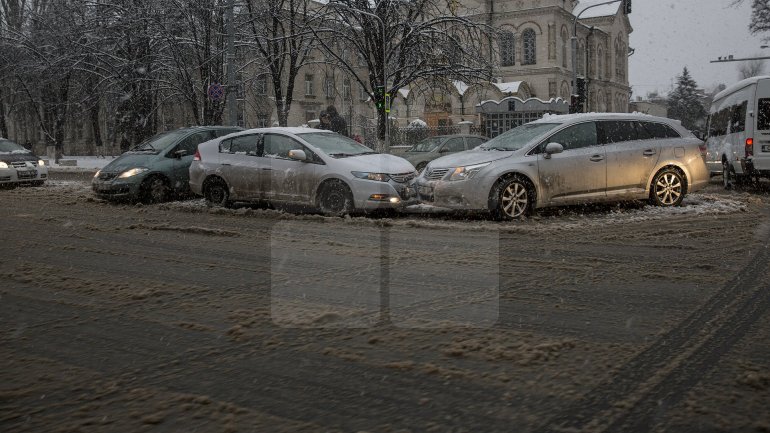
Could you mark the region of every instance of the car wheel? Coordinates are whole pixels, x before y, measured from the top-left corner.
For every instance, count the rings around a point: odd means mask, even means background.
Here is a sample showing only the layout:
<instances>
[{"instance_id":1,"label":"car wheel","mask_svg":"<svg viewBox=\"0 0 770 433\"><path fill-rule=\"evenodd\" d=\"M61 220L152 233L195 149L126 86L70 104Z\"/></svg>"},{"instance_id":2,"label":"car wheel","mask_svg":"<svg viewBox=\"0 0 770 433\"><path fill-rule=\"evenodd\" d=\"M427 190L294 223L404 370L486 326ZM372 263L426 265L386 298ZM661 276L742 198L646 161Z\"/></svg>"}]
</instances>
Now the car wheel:
<instances>
[{"instance_id":1,"label":"car wheel","mask_svg":"<svg viewBox=\"0 0 770 433\"><path fill-rule=\"evenodd\" d=\"M205 198L208 204L212 206L230 207L229 194L228 188L224 181L218 180L214 180L207 183L204 193Z\"/></svg>"},{"instance_id":2,"label":"car wheel","mask_svg":"<svg viewBox=\"0 0 770 433\"><path fill-rule=\"evenodd\" d=\"M168 200L170 192L167 182L162 176L153 176L143 181L143 182L140 188L140 198L142 202L150 204L153 203L160 203Z\"/></svg>"},{"instance_id":3,"label":"car wheel","mask_svg":"<svg viewBox=\"0 0 770 433\"><path fill-rule=\"evenodd\" d=\"M723 169L722 173L723 181L723 185L726 190L732 189L734 185L734 175L735 177L734 169L725 159L722 163Z\"/></svg>"},{"instance_id":4,"label":"car wheel","mask_svg":"<svg viewBox=\"0 0 770 433\"><path fill-rule=\"evenodd\" d=\"M681 205L683 199L686 193L686 182L682 173L674 168L670 167L662 170L657 174L653 180L651 189L650 198L651 203L658 206L668 207Z\"/></svg>"},{"instance_id":5,"label":"car wheel","mask_svg":"<svg viewBox=\"0 0 770 433\"><path fill-rule=\"evenodd\" d=\"M498 183L493 194L496 199L496 207L492 211L495 219L504 220L522 219L530 215L533 209L534 189L528 181L518 176L514 176Z\"/></svg>"},{"instance_id":6,"label":"car wheel","mask_svg":"<svg viewBox=\"0 0 770 433\"><path fill-rule=\"evenodd\" d=\"M323 214L329 216L342 216L351 213L354 208L353 197L352 193L347 185L340 181L334 181L325 183L319 195L318 206Z\"/></svg>"},{"instance_id":7,"label":"car wheel","mask_svg":"<svg viewBox=\"0 0 770 433\"><path fill-rule=\"evenodd\" d=\"M420 162L415 168L418 173L422 173L426 166L427 166L427 162Z\"/></svg>"}]
</instances>

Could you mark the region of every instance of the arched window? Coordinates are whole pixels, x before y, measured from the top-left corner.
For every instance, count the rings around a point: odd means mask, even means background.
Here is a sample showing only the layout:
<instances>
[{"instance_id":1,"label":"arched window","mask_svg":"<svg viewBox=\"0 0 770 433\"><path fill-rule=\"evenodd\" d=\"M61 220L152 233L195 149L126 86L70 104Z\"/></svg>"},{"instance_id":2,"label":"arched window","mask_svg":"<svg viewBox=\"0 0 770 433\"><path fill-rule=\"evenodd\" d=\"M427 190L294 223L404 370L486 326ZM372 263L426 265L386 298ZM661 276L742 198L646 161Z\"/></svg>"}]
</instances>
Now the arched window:
<instances>
[{"instance_id":1,"label":"arched window","mask_svg":"<svg viewBox=\"0 0 770 433\"><path fill-rule=\"evenodd\" d=\"M602 45L599 45L597 51L597 57L598 65L597 63L598 73L598 78L601 79L604 77L604 64L603 62L604 58L604 54Z\"/></svg>"},{"instance_id":2,"label":"arched window","mask_svg":"<svg viewBox=\"0 0 770 433\"><path fill-rule=\"evenodd\" d=\"M568 66L568 41L567 30L563 28L561 33L562 43L562 66L565 68L569 67Z\"/></svg>"},{"instance_id":3,"label":"arched window","mask_svg":"<svg viewBox=\"0 0 770 433\"><path fill-rule=\"evenodd\" d=\"M508 31L502 31L499 36L499 43L501 59L501 66L515 66L515 38L513 33Z\"/></svg>"},{"instance_id":4,"label":"arched window","mask_svg":"<svg viewBox=\"0 0 770 433\"><path fill-rule=\"evenodd\" d=\"M563 81L561 87L560 95L565 101L570 101L570 89L569 84L565 81Z\"/></svg>"},{"instance_id":5,"label":"arched window","mask_svg":"<svg viewBox=\"0 0 770 433\"><path fill-rule=\"evenodd\" d=\"M536 64L536 32L532 29L527 29L522 33L523 43L523 65L532 65Z\"/></svg>"}]
</instances>

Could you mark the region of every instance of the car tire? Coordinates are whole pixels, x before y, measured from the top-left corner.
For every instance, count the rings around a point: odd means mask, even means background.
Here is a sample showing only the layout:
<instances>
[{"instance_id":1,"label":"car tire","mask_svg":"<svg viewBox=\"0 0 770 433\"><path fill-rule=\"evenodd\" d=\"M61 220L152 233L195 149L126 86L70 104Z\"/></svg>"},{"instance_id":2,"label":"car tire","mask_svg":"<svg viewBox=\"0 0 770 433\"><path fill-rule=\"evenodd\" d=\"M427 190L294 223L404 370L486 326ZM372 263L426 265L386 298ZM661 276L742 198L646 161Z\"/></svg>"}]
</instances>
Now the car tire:
<instances>
[{"instance_id":1,"label":"car tire","mask_svg":"<svg viewBox=\"0 0 770 433\"><path fill-rule=\"evenodd\" d=\"M534 206L535 190L531 183L526 179L520 176L512 176L498 182L494 188L492 194L494 206L492 210L492 216L497 220L501 220L508 221L518 219L524 219L532 214Z\"/></svg>"},{"instance_id":2,"label":"car tire","mask_svg":"<svg viewBox=\"0 0 770 433\"><path fill-rule=\"evenodd\" d=\"M321 212L327 216L343 216L351 213L354 209L354 202L352 193L349 187L343 181L330 181L323 184L318 197L318 206Z\"/></svg>"},{"instance_id":3,"label":"car tire","mask_svg":"<svg viewBox=\"0 0 770 433\"><path fill-rule=\"evenodd\" d=\"M650 190L650 203L658 206L665 207L680 206L687 191L687 185L685 177L681 171L673 167L668 167L659 171L653 179Z\"/></svg>"},{"instance_id":4,"label":"car tire","mask_svg":"<svg viewBox=\"0 0 770 433\"><path fill-rule=\"evenodd\" d=\"M206 183L204 190L204 196L208 205L229 208L231 204L229 200L229 189L224 181L216 179Z\"/></svg>"},{"instance_id":5,"label":"car tire","mask_svg":"<svg viewBox=\"0 0 770 433\"><path fill-rule=\"evenodd\" d=\"M142 183L140 187L140 201L146 204L161 203L167 201L170 195L170 189L165 178L156 175L147 178Z\"/></svg>"},{"instance_id":6,"label":"car tire","mask_svg":"<svg viewBox=\"0 0 770 433\"><path fill-rule=\"evenodd\" d=\"M729 190L733 189L735 181L735 174L734 170L727 160L723 160L722 164L723 170L722 172L723 184L724 189Z\"/></svg>"}]
</instances>

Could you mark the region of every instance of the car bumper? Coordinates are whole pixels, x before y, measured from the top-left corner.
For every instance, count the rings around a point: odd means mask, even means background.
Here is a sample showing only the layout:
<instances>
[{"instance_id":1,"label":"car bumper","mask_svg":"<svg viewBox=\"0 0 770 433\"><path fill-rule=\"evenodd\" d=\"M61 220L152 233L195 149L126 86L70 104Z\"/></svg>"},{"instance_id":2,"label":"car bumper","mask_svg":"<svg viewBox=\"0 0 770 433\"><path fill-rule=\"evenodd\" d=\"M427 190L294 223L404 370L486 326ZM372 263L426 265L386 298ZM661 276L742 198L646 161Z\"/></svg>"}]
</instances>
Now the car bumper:
<instances>
[{"instance_id":1,"label":"car bumper","mask_svg":"<svg viewBox=\"0 0 770 433\"><path fill-rule=\"evenodd\" d=\"M484 210L488 208L488 195L483 192L484 188L481 182L468 180L464 181L451 182L443 180L430 181L421 176L415 183L415 186L419 202L424 204L451 209L466 210Z\"/></svg>"},{"instance_id":2,"label":"car bumper","mask_svg":"<svg viewBox=\"0 0 770 433\"><path fill-rule=\"evenodd\" d=\"M35 168L14 168L12 167L0 169L0 185L21 184L44 181L48 179L48 173L47 168L39 166Z\"/></svg>"},{"instance_id":3,"label":"car bumper","mask_svg":"<svg viewBox=\"0 0 770 433\"><path fill-rule=\"evenodd\" d=\"M381 182L355 179L352 183L352 187L355 205L356 209L368 210L385 209L400 209L407 206L418 203L415 191L413 186L408 184L401 184L393 182Z\"/></svg>"},{"instance_id":4,"label":"car bumper","mask_svg":"<svg viewBox=\"0 0 770 433\"><path fill-rule=\"evenodd\" d=\"M140 182L130 181L132 182L127 182L120 180L103 181L96 179L92 181L92 189L94 193L98 198L110 200L116 200L133 198L138 196Z\"/></svg>"}]
</instances>

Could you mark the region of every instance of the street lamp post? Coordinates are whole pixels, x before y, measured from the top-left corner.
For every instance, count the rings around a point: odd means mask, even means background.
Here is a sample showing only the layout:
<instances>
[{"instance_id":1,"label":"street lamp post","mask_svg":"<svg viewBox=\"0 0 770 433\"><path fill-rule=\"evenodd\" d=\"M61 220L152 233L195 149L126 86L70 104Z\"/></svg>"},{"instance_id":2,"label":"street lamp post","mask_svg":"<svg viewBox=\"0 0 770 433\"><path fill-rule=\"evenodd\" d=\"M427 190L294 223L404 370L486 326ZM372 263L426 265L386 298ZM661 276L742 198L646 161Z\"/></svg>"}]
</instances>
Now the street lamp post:
<instances>
[{"instance_id":1,"label":"street lamp post","mask_svg":"<svg viewBox=\"0 0 770 433\"><path fill-rule=\"evenodd\" d=\"M327 5L331 7L336 7L346 9L353 12L368 16L376 20L380 25L382 36L382 53L383 87L383 108L385 120L385 128L384 147L383 151L387 154L390 150L389 117L388 113L387 100L385 96L388 92L387 64L386 35L386 25L383 19L377 15L369 12L358 10L354 10L343 4L329 2Z\"/></svg>"},{"instance_id":2,"label":"street lamp post","mask_svg":"<svg viewBox=\"0 0 770 433\"><path fill-rule=\"evenodd\" d=\"M615 3L624 1L626 0L611 0L604 2L595 4L587 7L574 17L573 22L573 30L571 40L571 47L572 51L571 55L572 59L572 95L575 95L577 90L577 23L580 16L588 10L596 7Z\"/></svg>"}]
</instances>

